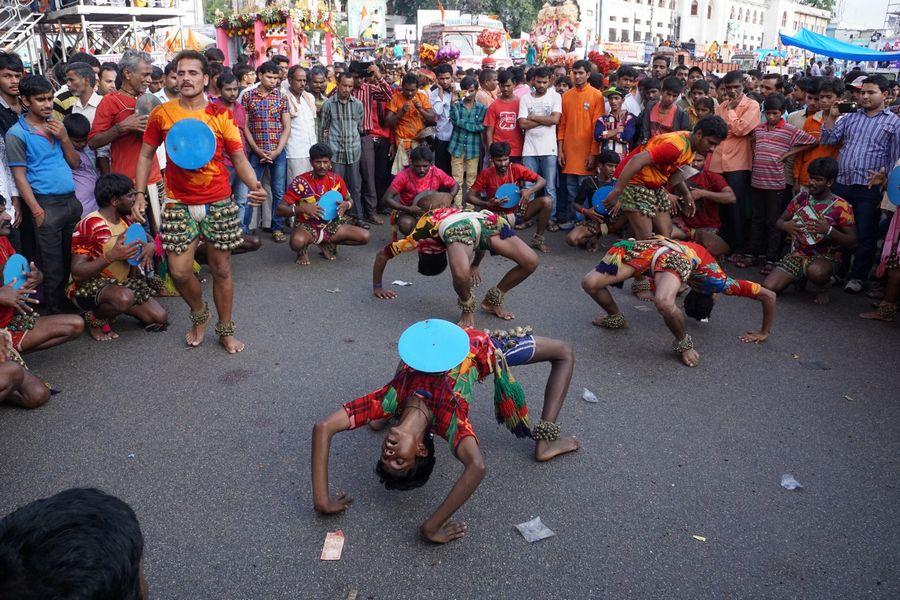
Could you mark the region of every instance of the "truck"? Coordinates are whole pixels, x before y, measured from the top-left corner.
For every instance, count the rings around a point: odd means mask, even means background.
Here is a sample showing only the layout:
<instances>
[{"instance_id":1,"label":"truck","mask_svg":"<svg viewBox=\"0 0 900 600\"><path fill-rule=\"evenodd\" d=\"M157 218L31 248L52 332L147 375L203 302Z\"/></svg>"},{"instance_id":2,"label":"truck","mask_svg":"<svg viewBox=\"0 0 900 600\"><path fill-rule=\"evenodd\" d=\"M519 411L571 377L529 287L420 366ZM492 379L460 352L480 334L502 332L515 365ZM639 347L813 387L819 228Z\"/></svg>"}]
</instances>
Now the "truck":
<instances>
[{"instance_id":1,"label":"truck","mask_svg":"<svg viewBox=\"0 0 900 600\"><path fill-rule=\"evenodd\" d=\"M503 23L496 19L482 15L470 15L466 14L431 23L423 27L420 42L435 45L439 47L449 44L460 50L460 56L455 65L466 69L470 68L481 69L482 60L488 56L476 43L479 34L485 29L496 29L503 32L501 47L491 56L496 62L496 68L512 66L508 40Z\"/></svg>"}]
</instances>

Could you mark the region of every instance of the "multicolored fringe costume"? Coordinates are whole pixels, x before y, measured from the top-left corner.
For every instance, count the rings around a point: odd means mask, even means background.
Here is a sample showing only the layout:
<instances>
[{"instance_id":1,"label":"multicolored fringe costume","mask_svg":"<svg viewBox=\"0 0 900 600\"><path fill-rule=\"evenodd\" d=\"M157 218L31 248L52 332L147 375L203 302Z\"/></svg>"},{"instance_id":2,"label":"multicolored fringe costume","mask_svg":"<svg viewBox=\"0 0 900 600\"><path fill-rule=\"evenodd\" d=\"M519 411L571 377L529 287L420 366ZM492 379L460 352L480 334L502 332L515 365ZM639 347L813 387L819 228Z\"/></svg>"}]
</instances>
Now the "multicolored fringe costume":
<instances>
[{"instance_id":1,"label":"multicolored fringe costume","mask_svg":"<svg viewBox=\"0 0 900 600\"><path fill-rule=\"evenodd\" d=\"M350 430L362 427L371 421L386 418L400 413L412 396L420 396L433 414L431 430L447 440L454 452L464 437L476 436L469 420L469 404L474 392L474 385L493 373L495 377L494 411L498 423L502 423L519 438L531 436L529 416L524 391L509 371L503 351L495 346L493 340L487 333L476 330L467 330L470 340L470 352L461 364L448 372L435 374L419 372L402 363L392 380L382 388L342 405L350 420Z\"/></svg>"},{"instance_id":2,"label":"multicolored fringe costume","mask_svg":"<svg viewBox=\"0 0 900 600\"><path fill-rule=\"evenodd\" d=\"M756 298L762 289L758 283L747 280L734 279L728 276L710 253L703 247L693 242L677 242L660 236L647 240L626 240L618 242L608 251L596 268L597 272L617 275L620 266L624 264L633 268L636 275L647 273L651 275L661 272L670 272L679 277L680 281L698 292L708 294L721 293L727 295ZM617 286L621 287L622 282L617 282Z\"/></svg>"},{"instance_id":3,"label":"multicolored fringe costume","mask_svg":"<svg viewBox=\"0 0 900 600\"><path fill-rule=\"evenodd\" d=\"M487 210L475 212L452 207L444 207L425 213L419 220L411 233L406 237L385 246L383 252L387 257L392 258L402 253L418 249L425 244L432 246L436 243L444 249L451 243L462 243L472 246L477 250L490 250L490 238L498 234L503 240L516 235L505 218Z\"/></svg>"}]
</instances>

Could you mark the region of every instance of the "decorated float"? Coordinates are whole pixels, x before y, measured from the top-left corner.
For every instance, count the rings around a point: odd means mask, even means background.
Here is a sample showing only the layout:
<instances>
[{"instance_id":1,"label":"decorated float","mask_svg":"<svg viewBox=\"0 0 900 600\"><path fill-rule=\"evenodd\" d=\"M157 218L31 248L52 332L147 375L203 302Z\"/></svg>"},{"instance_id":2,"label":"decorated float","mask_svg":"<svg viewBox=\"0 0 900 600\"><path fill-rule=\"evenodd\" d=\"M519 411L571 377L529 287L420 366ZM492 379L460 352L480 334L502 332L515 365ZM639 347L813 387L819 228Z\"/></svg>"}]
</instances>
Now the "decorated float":
<instances>
[{"instance_id":1,"label":"decorated float","mask_svg":"<svg viewBox=\"0 0 900 600\"><path fill-rule=\"evenodd\" d=\"M580 11L577 3L573 0L549 0L539 11L531 36L531 40L536 50L538 61L551 65L564 65L569 67L582 56L576 49L582 45L578 35L580 24Z\"/></svg>"},{"instance_id":2,"label":"decorated float","mask_svg":"<svg viewBox=\"0 0 900 600\"><path fill-rule=\"evenodd\" d=\"M290 57L292 63L320 62L323 58L330 65L333 52L333 45L338 37L335 31L335 15L323 1L291 4L271 4L261 8L250 8L240 12L224 13L218 9L215 14L216 20L217 46L225 52L227 65L234 63L239 55L243 54L249 57L250 64L257 65L266 60L267 55L280 54Z\"/></svg>"}]
</instances>

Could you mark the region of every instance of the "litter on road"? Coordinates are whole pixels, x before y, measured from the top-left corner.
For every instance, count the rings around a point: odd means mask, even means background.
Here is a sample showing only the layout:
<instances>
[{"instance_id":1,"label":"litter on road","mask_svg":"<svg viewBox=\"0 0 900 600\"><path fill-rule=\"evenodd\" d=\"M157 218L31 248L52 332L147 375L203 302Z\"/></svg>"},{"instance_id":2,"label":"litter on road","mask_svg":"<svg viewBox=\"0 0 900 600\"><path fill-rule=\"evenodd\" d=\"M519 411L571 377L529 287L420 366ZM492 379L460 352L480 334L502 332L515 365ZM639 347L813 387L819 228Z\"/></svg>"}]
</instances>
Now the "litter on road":
<instances>
[{"instance_id":1,"label":"litter on road","mask_svg":"<svg viewBox=\"0 0 900 600\"><path fill-rule=\"evenodd\" d=\"M335 561L340 560L345 539L342 530L339 530L335 532L328 532L324 542L320 560L327 561Z\"/></svg>"},{"instance_id":2,"label":"litter on road","mask_svg":"<svg viewBox=\"0 0 900 600\"><path fill-rule=\"evenodd\" d=\"M528 542L533 543L549 537L555 536L555 533L544 525L539 517L536 517L531 520L515 526L522 535Z\"/></svg>"}]
</instances>

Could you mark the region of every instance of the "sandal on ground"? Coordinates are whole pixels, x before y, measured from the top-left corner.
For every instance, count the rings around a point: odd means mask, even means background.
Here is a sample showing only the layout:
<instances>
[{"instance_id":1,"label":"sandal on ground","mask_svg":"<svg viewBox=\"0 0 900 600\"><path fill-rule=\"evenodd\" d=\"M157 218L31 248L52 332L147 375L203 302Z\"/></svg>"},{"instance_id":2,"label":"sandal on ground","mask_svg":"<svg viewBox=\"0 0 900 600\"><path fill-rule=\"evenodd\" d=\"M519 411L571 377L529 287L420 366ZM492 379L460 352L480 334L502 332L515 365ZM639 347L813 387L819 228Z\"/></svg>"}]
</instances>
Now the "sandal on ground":
<instances>
[{"instance_id":1,"label":"sandal on ground","mask_svg":"<svg viewBox=\"0 0 900 600\"><path fill-rule=\"evenodd\" d=\"M554 221L550 221L552 222L549 222L547 227L547 231L553 232L557 232L560 230L559 225Z\"/></svg>"},{"instance_id":2,"label":"sandal on ground","mask_svg":"<svg viewBox=\"0 0 900 600\"><path fill-rule=\"evenodd\" d=\"M276 230L272 232L272 236L273 240L277 243L281 243L286 242L287 238L284 232L280 230Z\"/></svg>"}]
</instances>

